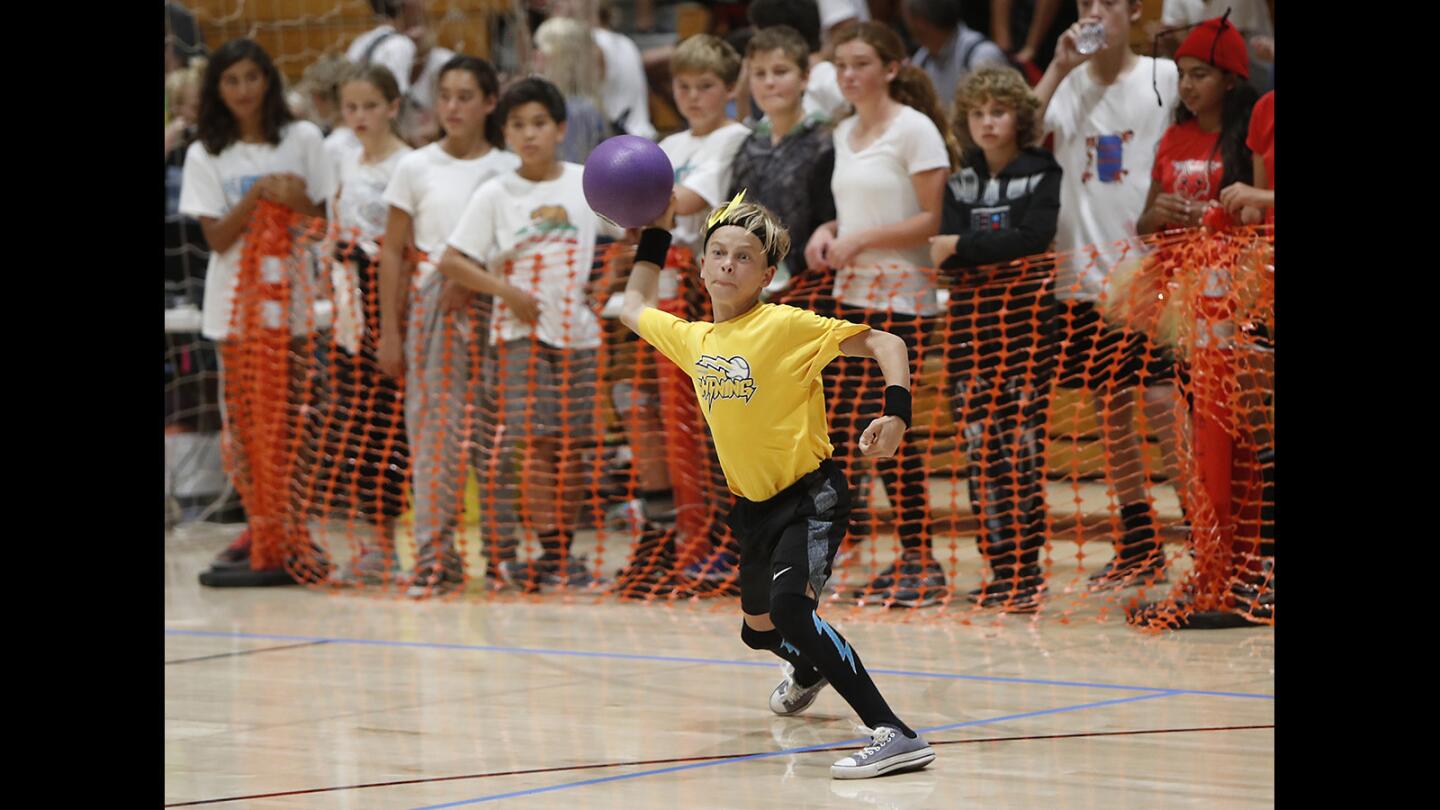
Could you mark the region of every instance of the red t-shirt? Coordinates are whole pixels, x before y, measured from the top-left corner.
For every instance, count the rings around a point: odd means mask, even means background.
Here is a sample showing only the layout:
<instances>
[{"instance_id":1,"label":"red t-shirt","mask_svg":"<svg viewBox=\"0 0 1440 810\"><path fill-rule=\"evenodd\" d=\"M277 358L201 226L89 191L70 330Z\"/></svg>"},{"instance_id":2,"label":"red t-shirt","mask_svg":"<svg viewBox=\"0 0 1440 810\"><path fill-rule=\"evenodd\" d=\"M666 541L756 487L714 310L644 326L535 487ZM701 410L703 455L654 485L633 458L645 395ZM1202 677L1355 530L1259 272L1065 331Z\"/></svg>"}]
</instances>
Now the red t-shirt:
<instances>
[{"instance_id":1,"label":"red t-shirt","mask_svg":"<svg viewBox=\"0 0 1440 810\"><path fill-rule=\"evenodd\" d=\"M1268 182L1267 189L1274 189L1274 91L1272 90L1260 98L1253 108L1246 144L1253 153L1262 157L1265 167Z\"/></svg>"},{"instance_id":2,"label":"red t-shirt","mask_svg":"<svg viewBox=\"0 0 1440 810\"><path fill-rule=\"evenodd\" d=\"M1224 171L1223 160L1217 149L1220 132L1208 133L1201 131L1196 120L1192 119L1183 124L1172 125L1165 131L1158 145L1152 171L1152 180L1158 184L1162 193L1175 194L1197 202L1204 202L1218 198Z\"/></svg>"}]
</instances>

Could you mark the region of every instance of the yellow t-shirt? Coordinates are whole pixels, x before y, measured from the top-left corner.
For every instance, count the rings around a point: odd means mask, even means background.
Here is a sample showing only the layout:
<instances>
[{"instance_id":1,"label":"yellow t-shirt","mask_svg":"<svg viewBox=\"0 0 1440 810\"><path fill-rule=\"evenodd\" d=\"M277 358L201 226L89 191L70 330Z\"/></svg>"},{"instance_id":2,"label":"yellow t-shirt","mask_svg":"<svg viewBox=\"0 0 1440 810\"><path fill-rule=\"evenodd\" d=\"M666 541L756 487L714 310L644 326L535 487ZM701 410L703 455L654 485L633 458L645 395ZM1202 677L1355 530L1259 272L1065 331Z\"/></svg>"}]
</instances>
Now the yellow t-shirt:
<instances>
[{"instance_id":1,"label":"yellow t-shirt","mask_svg":"<svg viewBox=\"0 0 1440 810\"><path fill-rule=\"evenodd\" d=\"M753 502L767 500L813 470L834 451L828 436L821 372L840 352L841 342L871 327L829 318L787 305L759 304L743 316L720 323L686 321L658 309L646 308L638 321L638 332L643 338L692 377L701 408L710 427L730 491Z\"/></svg>"}]
</instances>

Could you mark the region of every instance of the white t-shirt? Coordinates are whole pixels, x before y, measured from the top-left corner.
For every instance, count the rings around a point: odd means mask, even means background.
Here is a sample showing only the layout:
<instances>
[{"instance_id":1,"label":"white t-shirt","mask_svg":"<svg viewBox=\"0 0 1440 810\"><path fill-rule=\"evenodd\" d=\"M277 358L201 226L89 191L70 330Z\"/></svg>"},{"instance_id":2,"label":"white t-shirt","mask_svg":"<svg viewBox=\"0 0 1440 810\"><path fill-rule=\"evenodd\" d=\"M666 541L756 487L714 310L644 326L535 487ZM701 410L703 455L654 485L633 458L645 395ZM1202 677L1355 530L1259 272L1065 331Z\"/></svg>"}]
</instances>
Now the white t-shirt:
<instances>
[{"instance_id":1,"label":"white t-shirt","mask_svg":"<svg viewBox=\"0 0 1440 810\"><path fill-rule=\"evenodd\" d=\"M912 175L937 168L949 169L949 156L944 139L935 124L924 114L905 105L883 134L857 154L848 143L859 119L854 115L840 122L834 130L835 165L831 185L837 212L837 237L875 227L896 224L923 211L913 185ZM928 244L902 249L873 249L860 252L851 265L837 271L835 286L836 299L848 305L911 314L933 314L939 311L934 275L926 270L930 262Z\"/></svg>"},{"instance_id":2,"label":"white t-shirt","mask_svg":"<svg viewBox=\"0 0 1440 810\"><path fill-rule=\"evenodd\" d=\"M602 53L605 64L605 75L602 90L602 100L607 114L613 121L628 110L625 122L625 130L628 134L654 139L657 133L651 121L649 109L649 87L641 54L635 42L625 35L600 28L592 28L593 38Z\"/></svg>"},{"instance_id":3,"label":"white t-shirt","mask_svg":"<svg viewBox=\"0 0 1440 810\"><path fill-rule=\"evenodd\" d=\"M389 206L385 198L385 192L401 160L413 151L409 146L401 146L379 163L369 164L362 163L363 151L351 154L342 165L339 175L339 189L337 210L335 216L342 240L362 239L374 241L383 236L388 218Z\"/></svg>"},{"instance_id":4,"label":"white t-shirt","mask_svg":"<svg viewBox=\"0 0 1440 810\"><path fill-rule=\"evenodd\" d=\"M238 203L254 182L264 175L285 172L297 174L305 179L307 196L319 205L333 196L335 180L319 128L307 121L296 121L282 129L280 144L234 142L218 155L211 155L199 140L189 147L184 165L179 210L187 216L222 218ZM238 265L245 239L243 235L225 252L212 251L209 260L203 301L202 334L209 339L222 340L228 338L239 270Z\"/></svg>"},{"instance_id":5,"label":"white t-shirt","mask_svg":"<svg viewBox=\"0 0 1440 810\"><path fill-rule=\"evenodd\" d=\"M1044 129L1055 135L1054 153L1063 170L1056 245L1061 253L1096 245L1100 255L1093 263L1088 256L1065 258L1058 265L1055 288L1057 299L1098 300L1108 272L1127 250L1136 249L1132 239L1150 187L1153 162L1160 137L1172 122L1178 92L1178 71L1173 60L1158 60L1158 86L1164 105L1157 104L1150 56L1140 56L1131 70L1109 86L1096 83L1087 64L1071 72L1059 85L1045 113Z\"/></svg>"},{"instance_id":6,"label":"white t-shirt","mask_svg":"<svg viewBox=\"0 0 1440 810\"><path fill-rule=\"evenodd\" d=\"M439 141L407 154L400 162L385 192L385 202L411 215L413 222L413 241L416 247L427 254L429 260L419 263L417 283L423 281L434 271L448 239L472 195L487 180L518 168L521 161L514 154L493 148L482 156L471 160L456 159L444 151Z\"/></svg>"},{"instance_id":7,"label":"white t-shirt","mask_svg":"<svg viewBox=\"0 0 1440 810\"><path fill-rule=\"evenodd\" d=\"M601 344L598 318L588 305L587 289L594 260L597 231L617 238L624 234L602 222L588 205L583 192L583 166L564 162L561 176L551 181L533 182L512 171L490 179L474 194L449 238L449 244L540 301L539 318L534 328L515 319L505 302L497 297L491 329L492 340L510 341L535 334L542 342L557 348L595 349Z\"/></svg>"},{"instance_id":8,"label":"white t-shirt","mask_svg":"<svg viewBox=\"0 0 1440 810\"><path fill-rule=\"evenodd\" d=\"M408 97L414 105L426 111L433 111L437 94L437 85L440 68L456 54L452 51L436 45L428 52L424 66L419 77L409 90Z\"/></svg>"},{"instance_id":9,"label":"white t-shirt","mask_svg":"<svg viewBox=\"0 0 1440 810\"><path fill-rule=\"evenodd\" d=\"M689 189L705 200L709 208L698 213L676 218L676 227L672 231L674 243L685 246L698 253L704 232L704 222L709 209L727 201L724 197L731 183L733 162L740 146L750 133L748 128L737 122L728 122L705 136L697 137L687 130L669 136L661 141L659 145L669 158L673 168L675 184Z\"/></svg>"},{"instance_id":10,"label":"white t-shirt","mask_svg":"<svg viewBox=\"0 0 1440 810\"><path fill-rule=\"evenodd\" d=\"M1267 4L1262 0L1164 0L1161 15L1162 24L1167 27L1189 25L1222 16L1228 7L1231 11L1228 21L1247 37L1257 35L1273 36L1274 32Z\"/></svg>"},{"instance_id":11,"label":"white t-shirt","mask_svg":"<svg viewBox=\"0 0 1440 810\"><path fill-rule=\"evenodd\" d=\"M324 147L327 154L331 158L334 176L338 178L345 163L353 156L363 152L363 146L352 130L344 126L338 126L324 140Z\"/></svg>"},{"instance_id":12,"label":"white t-shirt","mask_svg":"<svg viewBox=\"0 0 1440 810\"><path fill-rule=\"evenodd\" d=\"M411 68L416 50L414 42L406 35L397 31L394 26L387 23L363 34L356 38L346 52L347 59L353 63L359 64L370 45L376 38L390 34L377 47L371 57L371 63L385 65L394 75L402 96L408 91Z\"/></svg>"},{"instance_id":13,"label":"white t-shirt","mask_svg":"<svg viewBox=\"0 0 1440 810\"><path fill-rule=\"evenodd\" d=\"M810 68L806 89L802 98L802 106L806 115L819 114L826 116L831 121L837 120L848 103L839 89L837 73L833 63L821 60Z\"/></svg>"}]
</instances>

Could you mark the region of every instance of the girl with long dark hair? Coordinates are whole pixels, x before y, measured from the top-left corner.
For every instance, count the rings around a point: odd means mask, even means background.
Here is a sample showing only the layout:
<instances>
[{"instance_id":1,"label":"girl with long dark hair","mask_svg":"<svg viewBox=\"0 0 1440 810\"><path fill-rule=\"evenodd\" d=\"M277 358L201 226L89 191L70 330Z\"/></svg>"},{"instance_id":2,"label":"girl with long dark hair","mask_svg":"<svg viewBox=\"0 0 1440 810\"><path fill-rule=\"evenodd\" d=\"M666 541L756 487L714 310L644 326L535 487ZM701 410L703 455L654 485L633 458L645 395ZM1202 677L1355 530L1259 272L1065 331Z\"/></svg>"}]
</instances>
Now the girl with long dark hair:
<instances>
[{"instance_id":1,"label":"girl with long dark hair","mask_svg":"<svg viewBox=\"0 0 1440 810\"><path fill-rule=\"evenodd\" d=\"M478 296L448 281L435 269L445 246L473 193L488 179L515 170L521 161L513 154L499 150L502 136L494 114L500 85L495 70L487 60L462 54L453 57L442 67L437 80L436 116L444 134L440 140L407 154L397 166L383 197L389 208L381 252L380 333L377 350L381 370L395 379L405 378L405 417L412 456L412 483L417 557L408 592L415 599L451 591L463 585L463 565L455 543L462 507L467 449L479 448L479 425L467 412L467 393L478 388L478 371L472 360L484 356L489 316L481 309Z\"/></svg>"},{"instance_id":2,"label":"girl with long dark hair","mask_svg":"<svg viewBox=\"0 0 1440 810\"><path fill-rule=\"evenodd\" d=\"M283 99L283 81L268 53L255 42L244 38L227 41L214 52L205 72L200 95L195 141L188 149L184 166L179 207L181 213L198 219L210 251L203 303L202 335L223 344L241 337L231 332L241 253L251 215L260 200L271 201L308 216L325 216L325 201L333 192L333 177L319 128L308 122L294 120ZM202 576L202 584L224 584L226 573L250 568L251 534L247 529ZM242 491L249 466L245 437L236 435L227 414L227 441L231 450L231 471ZM247 585L289 581L289 575L278 566L243 581ZM293 324L309 318L292 318L292 336L303 340L306 327ZM222 367L220 381L223 403L226 378Z\"/></svg>"},{"instance_id":3,"label":"girl with long dark hair","mask_svg":"<svg viewBox=\"0 0 1440 810\"><path fill-rule=\"evenodd\" d=\"M1245 42L1236 27L1217 17L1194 28L1176 52L1181 104L1176 107L1175 122L1163 135L1158 146L1145 210L1136 225L1141 235L1168 228L1198 227L1206 209L1219 198L1221 190L1236 182L1253 183L1252 153L1246 144L1250 118L1259 93L1248 83L1249 65Z\"/></svg>"}]
</instances>

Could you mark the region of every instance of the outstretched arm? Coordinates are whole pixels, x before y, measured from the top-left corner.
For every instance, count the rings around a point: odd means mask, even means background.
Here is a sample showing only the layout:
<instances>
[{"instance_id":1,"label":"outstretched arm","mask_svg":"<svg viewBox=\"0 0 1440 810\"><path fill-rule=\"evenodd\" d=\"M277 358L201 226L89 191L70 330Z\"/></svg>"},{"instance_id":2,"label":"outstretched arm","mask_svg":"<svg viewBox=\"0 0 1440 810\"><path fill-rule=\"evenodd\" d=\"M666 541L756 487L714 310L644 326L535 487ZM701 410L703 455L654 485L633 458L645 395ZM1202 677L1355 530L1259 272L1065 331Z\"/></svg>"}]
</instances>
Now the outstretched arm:
<instances>
[{"instance_id":1,"label":"outstretched arm","mask_svg":"<svg viewBox=\"0 0 1440 810\"><path fill-rule=\"evenodd\" d=\"M893 457L909 424L910 414L910 367L907 347L902 339L888 332L872 329L846 339L840 346L843 355L855 357L872 357L878 362L886 383L886 413L872 421L860 438L859 445L862 455L870 457Z\"/></svg>"}]
</instances>

